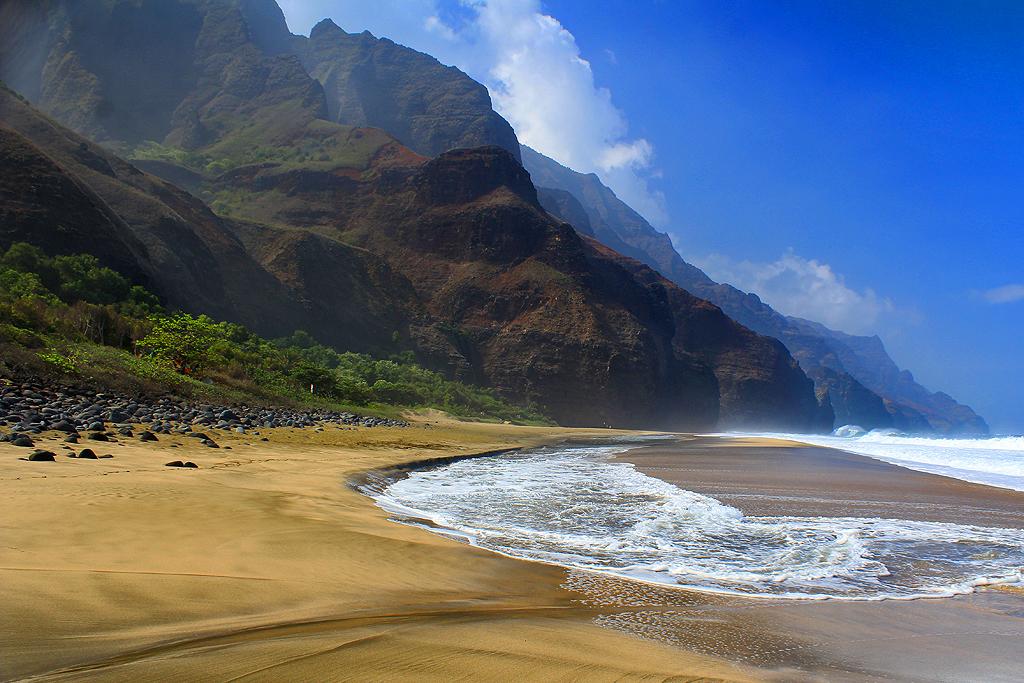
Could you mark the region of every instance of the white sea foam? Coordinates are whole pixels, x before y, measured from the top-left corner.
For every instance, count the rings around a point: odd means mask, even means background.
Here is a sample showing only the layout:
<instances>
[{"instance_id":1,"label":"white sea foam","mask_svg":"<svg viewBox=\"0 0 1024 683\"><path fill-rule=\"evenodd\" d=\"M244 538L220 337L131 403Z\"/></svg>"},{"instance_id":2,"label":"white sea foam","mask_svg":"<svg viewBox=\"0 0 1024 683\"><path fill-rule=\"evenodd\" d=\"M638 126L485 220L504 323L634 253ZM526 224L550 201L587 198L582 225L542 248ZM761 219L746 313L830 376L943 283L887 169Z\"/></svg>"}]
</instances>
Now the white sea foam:
<instances>
[{"instance_id":1,"label":"white sea foam","mask_svg":"<svg viewBox=\"0 0 1024 683\"><path fill-rule=\"evenodd\" d=\"M1024 436L997 437L980 439L915 437L902 435L890 430L875 430L861 434L848 425L838 429L830 436L795 434L747 434L743 435L784 438L810 444L835 448L867 456L911 469L948 476L971 482L1024 491Z\"/></svg>"},{"instance_id":2,"label":"white sea foam","mask_svg":"<svg viewBox=\"0 0 1024 683\"><path fill-rule=\"evenodd\" d=\"M607 457L623 447L577 447L541 450L458 462L432 470L418 471L374 494L381 506L402 519L464 538L474 545L511 556L702 590L768 597L867 600L945 596L970 592L980 585L1023 582L1024 532L1019 530L888 519L796 517L747 517L735 508L640 473L629 463L610 462Z\"/></svg>"}]
</instances>

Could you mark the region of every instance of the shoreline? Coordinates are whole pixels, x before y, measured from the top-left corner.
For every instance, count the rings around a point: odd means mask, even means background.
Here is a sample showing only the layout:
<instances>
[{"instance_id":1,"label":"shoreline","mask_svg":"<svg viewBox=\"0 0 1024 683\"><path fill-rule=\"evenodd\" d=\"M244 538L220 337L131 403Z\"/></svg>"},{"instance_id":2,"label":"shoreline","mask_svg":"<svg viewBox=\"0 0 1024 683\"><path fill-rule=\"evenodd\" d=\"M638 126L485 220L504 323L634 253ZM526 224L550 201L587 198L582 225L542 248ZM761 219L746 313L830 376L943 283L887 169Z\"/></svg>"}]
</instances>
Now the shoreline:
<instances>
[{"instance_id":1,"label":"shoreline","mask_svg":"<svg viewBox=\"0 0 1024 683\"><path fill-rule=\"evenodd\" d=\"M977 588L970 594L908 600L774 600L770 598L737 598L678 609L652 608L653 616L641 621L622 614L613 623L623 630L710 654L732 653L732 659L771 670L786 666L802 672L791 680L815 680L818 674L830 680L964 680L1015 681L1024 667L1024 655L1016 645L1024 638L1024 590L1019 586L997 585ZM750 515L864 516L960 523L1024 529L1024 493L912 470L857 454L788 441L745 438L683 436L671 444L649 444L621 453L612 460L629 463L642 473L733 506ZM650 604L667 601L656 590ZM702 633L693 634L695 621L702 625ZM748 641L770 645L749 646ZM710 639L716 646L703 647Z\"/></svg>"},{"instance_id":2,"label":"shoreline","mask_svg":"<svg viewBox=\"0 0 1024 683\"><path fill-rule=\"evenodd\" d=\"M60 459L59 463L8 462L0 477L8 494L0 501L0 598L6 609L0 616L0 679L183 678L202 670L207 678L255 680L293 678L324 680L475 677L487 679L701 677L711 680L905 680L980 677L1010 681L1024 662L1013 646L1024 632L1024 591L985 589L971 595L908 601L803 601L701 592L512 558L396 521L356 487L370 478L511 450L576 441L610 441L636 433L493 425L431 420L396 429L264 431L272 441L260 444L253 435L216 434L232 450L210 451L185 438L163 437L157 444L110 443L115 459L88 462ZM737 465L784 451L812 455L803 445L681 437L628 447L616 457L664 479L663 448L688 457L732 458ZM864 462L943 479L833 450L857 472ZM183 472L161 466L170 457L195 459L201 469ZM0 459L23 451L0 443Z\"/></svg>"},{"instance_id":3,"label":"shoreline","mask_svg":"<svg viewBox=\"0 0 1024 683\"><path fill-rule=\"evenodd\" d=\"M927 473L846 451L785 440L716 436L687 436L664 448L657 444L639 447L617 456L615 460L632 463L640 472L688 490L705 495L742 510L746 515L757 515L890 518L1024 529L1024 492L960 480L940 474Z\"/></svg>"},{"instance_id":4,"label":"shoreline","mask_svg":"<svg viewBox=\"0 0 1024 683\"><path fill-rule=\"evenodd\" d=\"M20 461L25 450L1 443L0 554L0 679L56 680L125 678L182 679L203 671L204 678L339 680L357 678L563 678L583 675L596 679L683 675L724 680L761 679L752 669L715 657L642 640L593 623L604 610L582 603L561 568L511 559L392 521L370 498L352 489L348 480L373 469L408 466L428 458L467 457L486 451L561 442L567 439L613 438L622 432L503 426L433 420L403 428L303 430L262 430L271 442L260 443L257 436L215 432L222 449L213 451L186 437L166 436L145 445L129 438L100 446L115 458L87 462L59 455L56 463ZM163 467L172 458L198 462L195 471ZM43 447L61 453L58 435L40 437Z\"/></svg>"}]
</instances>

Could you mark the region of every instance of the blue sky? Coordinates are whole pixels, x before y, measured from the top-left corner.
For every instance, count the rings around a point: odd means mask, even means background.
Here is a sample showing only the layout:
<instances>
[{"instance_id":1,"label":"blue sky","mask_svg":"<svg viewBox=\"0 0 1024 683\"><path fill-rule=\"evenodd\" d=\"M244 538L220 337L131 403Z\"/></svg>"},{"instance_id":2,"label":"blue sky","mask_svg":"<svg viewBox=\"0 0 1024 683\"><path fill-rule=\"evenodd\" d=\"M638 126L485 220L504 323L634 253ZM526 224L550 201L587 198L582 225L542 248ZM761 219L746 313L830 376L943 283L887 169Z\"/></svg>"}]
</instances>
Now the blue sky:
<instances>
[{"instance_id":1,"label":"blue sky","mask_svg":"<svg viewBox=\"0 0 1024 683\"><path fill-rule=\"evenodd\" d=\"M369 29L458 65L490 88L496 104L526 142L579 170L597 172L620 194L672 237L683 257L704 267L714 277L754 291L783 312L810 317L854 333L880 333L896 361L932 389L943 390L975 407L1000 431L1024 431L1024 157L1024 2L726 2L531 0L491 0L460 3L449 0L283 0L291 29L304 34L316 19L331 15L346 31Z\"/></svg>"}]
</instances>

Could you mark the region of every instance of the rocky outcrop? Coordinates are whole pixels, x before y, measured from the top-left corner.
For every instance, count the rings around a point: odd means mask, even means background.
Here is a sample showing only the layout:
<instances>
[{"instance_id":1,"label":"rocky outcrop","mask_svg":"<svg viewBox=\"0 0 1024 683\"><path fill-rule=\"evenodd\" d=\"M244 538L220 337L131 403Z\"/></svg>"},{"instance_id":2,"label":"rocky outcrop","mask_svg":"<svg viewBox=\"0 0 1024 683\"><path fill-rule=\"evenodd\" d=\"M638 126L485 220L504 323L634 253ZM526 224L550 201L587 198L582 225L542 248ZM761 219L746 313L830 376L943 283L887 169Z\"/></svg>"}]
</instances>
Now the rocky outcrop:
<instances>
[{"instance_id":1,"label":"rocky outcrop","mask_svg":"<svg viewBox=\"0 0 1024 683\"><path fill-rule=\"evenodd\" d=\"M447 153L441 158L429 161L417 176L415 182L417 201L427 204L445 205L470 202L500 189L510 192L533 208L540 208L536 190L529 175L519 163L507 163L507 151L495 146L456 150Z\"/></svg>"},{"instance_id":2,"label":"rocky outcrop","mask_svg":"<svg viewBox=\"0 0 1024 683\"><path fill-rule=\"evenodd\" d=\"M591 237L596 237L585 209L575 196L564 190L552 188L537 187L538 199L543 208L552 216L568 223L581 234Z\"/></svg>"},{"instance_id":3,"label":"rocky outcrop","mask_svg":"<svg viewBox=\"0 0 1024 683\"><path fill-rule=\"evenodd\" d=\"M412 324L409 329L422 360L462 379L494 387L508 397L536 404L561 423L694 429L714 425L810 429L819 411L810 382L779 342L758 335L733 322L716 307L681 290L649 268L583 236L542 209L528 176L508 152L495 146L448 152L432 160L411 160L403 168L370 168L348 183L331 183L332 172L312 172L301 185L287 184L287 193L317 215L334 217L318 228L376 253L410 281L433 324ZM253 174L233 179L236 189L245 193L250 217L265 223L289 223L290 215L276 202L262 199L281 195L287 175L262 167Z\"/></svg>"},{"instance_id":4,"label":"rocky outcrop","mask_svg":"<svg viewBox=\"0 0 1024 683\"><path fill-rule=\"evenodd\" d=\"M13 45L0 62L0 78L64 124L94 140L127 148L147 140L193 149L220 140L226 131L238 132L241 125L270 127L273 117L306 115L309 119L326 115L327 106L320 83L309 77L295 55L275 51L273 45L288 45L289 35L274 37L274 26L253 0L148 0L141 2L92 0L49 0L37 3L13 2L0 5L0 44Z\"/></svg>"},{"instance_id":5,"label":"rocky outcrop","mask_svg":"<svg viewBox=\"0 0 1024 683\"><path fill-rule=\"evenodd\" d=\"M434 156L452 149L492 145L501 146L519 159L519 144L510 125L494 111L486 88L455 68L442 65L435 58L366 32L349 34L326 18L313 28L308 38L297 36L293 38L293 46L310 74L324 86L331 120L348 125L377 127L386 130L406 146L425 156Z\"/></svg>"},{"instance_id":6,"label":"rocky outcrop","mask_svg":"<svg viewBox=\"0 0 1024 683\"><path fill-rule=\"evenodd\" d=\"M889 413L883 400L847 373L839 372L823 366L816 366L807 373L814 381L819 397L825 396L833 409L835 426L855 425L868 429L889 428L894 426L893 416Z\"/></svg>"}]
</instances>

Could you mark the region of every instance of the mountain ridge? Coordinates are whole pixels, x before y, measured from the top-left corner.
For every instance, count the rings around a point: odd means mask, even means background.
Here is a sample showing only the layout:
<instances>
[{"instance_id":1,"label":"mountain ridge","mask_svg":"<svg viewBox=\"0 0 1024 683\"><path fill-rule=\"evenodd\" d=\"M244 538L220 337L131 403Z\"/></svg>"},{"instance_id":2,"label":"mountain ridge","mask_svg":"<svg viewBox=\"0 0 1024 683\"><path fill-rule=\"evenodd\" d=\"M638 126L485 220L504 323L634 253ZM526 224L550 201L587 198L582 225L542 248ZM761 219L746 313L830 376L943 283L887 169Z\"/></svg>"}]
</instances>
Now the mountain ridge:
<instances>
[{"instance_id":1,"label":"mountain ridge","mask_svg":"<svg viewBox=\"0 0 1024 683\"><path fill-rule=\"evenodd\" d=\"M395 337L453 373L529 395L497 355L484 358L500 329L483 323L507 313L507 306L563 305L549 291L554 282L578 284L583 307L565 309L587 318L610 304L614 322L601 323L598 348L631 348L633 360L662 368L682 363L693 376L695 396L715 383L716 400L700 399L706 417L713 401L725 420L751 425L759 419L757 403L786 396L789 422L805 428L830 428L832 409L828 395L817 398L784 347L753 336L713 308L693 318L704 304L640 267L641 261L676 280L714 284L672 250L670 241L614 196L587 220L606 246L584 239L579 248L542 217L563 212L577 222L605 189L595 176L588 181L593 193L540 190L517 162L525 156L509 125L494 112L484 87L433 58L368 34L350 34L324 21L307 38L289 33L280 9L273 0L172 0L162 3L86 0L71 4L50 0L22 13L0 9L9 26L30 27L47 47L1 69L0 75L27 85L44 106L115 150L134 155L140 165L190 189L192 200L143 181L165 201L183 208L202 245L219 244L203 263L217 275L228 253L287 320L325 325L342 307L325 308L319 298L340 302L339 292L355 292L367 338L355 340L333 329L320 329L317 336L331 343L389 344ZM188 48L174 55L182 80L161 98L150 98L151 84L166 65L139 60L123 81L112 80L109 64L83 46L126 26L136 30L124 50L153 41L157 58L180 42ZM188 270L137 215L129 224L153 253L155 277ZM630 294L639 307L657 311L640 320L612 302L625 293L603 287L608 276L648 292ZM652 335L644 349L620 335L616 324ZM394 305L378 306L372 287L390 288L398 295ZM652 397L663 397L657 377L636 405L652 409ZM569 333L550 319L567 363ZM333 261L362 276L338 279L328 264ZM623 372L612 365L589 370L610 380ZM559 396L566 387L553 385L527 398ZM566 254L542 250L556 232ZM526 225L545 239L522 242ZM51 31L40 36L39 6ZM480 279L479 272L497 266L491 281ZM704 336L693 330L695 318L709 328ZM577 277L563 269L589 264ZM391 197L396 206L381 209L382 196ZM524 360L530 351L520 343L515 352ZM453 311L462 311L460 321L444 320ZM617 421L622 415L609 405L607 414ZM435 232L422 232L431 215ZM447 150L466 143L478 150ZM350 123L394 128L387 132ZM56 103L60 92L75 96ZM597 391L608 397L611 384ZM160 40L146 39L159 29Z\"/></svg>"},{"instance_id":2,"label":"mountain ridge","mask_svg":"<svg viewBox=\"0 0 1024 683\"><path fill-rule=\"evenodd\" d=\"M655 273L584 238L542 210L528 175L506 149L491 147L454 151L430 160L410 152L381 132L292 116L290 129L276 128L263 141L277 143L279 156L218 171L199 153L200 183L221 200L231 192L251 214L216 215L194 196L142 172L104 149L97 152L113 177L92 170L73 155L82 138L59 127L5 90L0 97L0 117L59 161L57 171L102 192L147 250L139 264L169 301L194 311L218 310L256 330L281 333L285 328L316 328L316 336L347 348L398 344L457 377L494 387L505 395L541 404L561 423L680 428L777 424L808 430L816 417L812 386L782 346L735 324L716 308L674 287ZM334 155L327 161L292 158L293 147L312 135ZM17 222L9 240L39 242L48 236ZM226 128L209 147L221 150L239 131ZM185 251L170 245L191 244Z\"/></svg>"},{"instance_id":3,"label":"mountain ridge","mask_svg":"<svg viewBox=\"0 0 1024 683\"><path fill-rule=\"evenodd\" d=\"M743 292L727 284L719 284L681 257L666 234L661 233L621 200L594 174L581 174L523 145L524 164L541 187L569 192L578 200L588 218L587 230L601 239L654 268L685 289L720 306L730 317L758 332L781 340L815 382L823 408L826 395L836 414L865 428L887 428L944 433L988 434L988 425L969 407L958 403L946 394L925 389L914 380L912 374L895 366L878 337L859 337L832 330L819 323L777 313L754 294ZM559 216L563 209L553 200L546 208ZM884 413L877 410L879 403L887 408Z\"/></svg>"}]
</instances>

